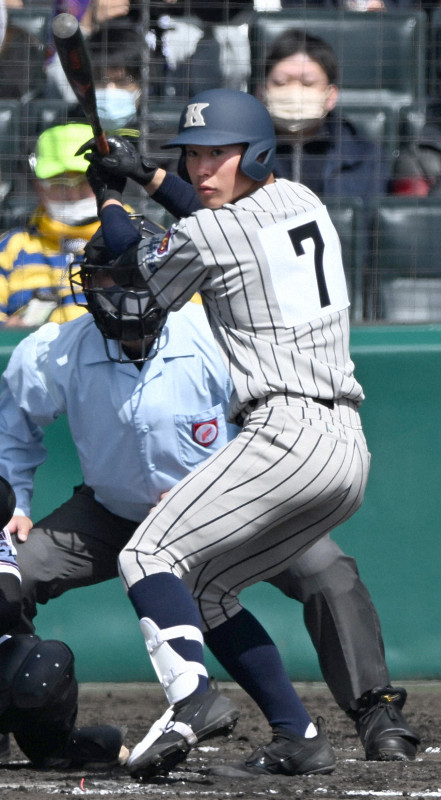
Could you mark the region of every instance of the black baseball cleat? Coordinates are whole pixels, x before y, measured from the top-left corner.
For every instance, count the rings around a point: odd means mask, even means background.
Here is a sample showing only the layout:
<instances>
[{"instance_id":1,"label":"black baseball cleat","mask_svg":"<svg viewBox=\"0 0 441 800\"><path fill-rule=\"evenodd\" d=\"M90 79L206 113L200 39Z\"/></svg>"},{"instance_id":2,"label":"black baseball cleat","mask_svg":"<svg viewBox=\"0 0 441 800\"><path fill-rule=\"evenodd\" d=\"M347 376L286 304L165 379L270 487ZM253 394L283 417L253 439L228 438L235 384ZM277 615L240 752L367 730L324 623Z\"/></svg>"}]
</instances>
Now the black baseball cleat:
<instances>
[{"instance_id":1,"label":"black baseball cleat","mask_svg":"<svg viewBox=\"0 0 441 800\"><path fill-rule=\"evenodd\" d=\"M401 710L406 700L407 692L403 687L388 687L376 688L366 693L361 699L358 711L350 714L355 719L357 731L364 747L367 760L388 761L406 761L415 759L420 737L411 728Z\"/></svg>"},{"instance_id":2,"label":"black baseball cleat","mask_svg":"<svg viewBox=\"0 0 441 800\"><path fill-rule=\"evenodd\" d=\"M110 768L114 766L123 766L127 761L130 752L123 744L125 728L108 725L88 726L75 728L66 746L54 757L42 759L36 766L43 769L74 769L85 768L91 770L101 770Z\"/></svg>"},{"instance_id":3,"label":"black baseball cleat","mask_svg":"<svg viewBox=\"0 0 441 800\"><path fill-rule=\"evenodd\" d=\"M318 732L316 736L311 738L306 738L292 734L284 730L274 730L272 742L259 746L244 762L228 764L212 767L208 772L213 775L231 778L246 778L277 774L291 776L296 775L327 774L334 770L336 762L334 753L330 743L321 728L321 717L317 721Z\"/></svg>"},{"instance_id":4,"label":"black baseball cleat","mask_svg":"<svg viewBox=\"0 0 441 800\"><path fill-rule=\"evenodd\" d=\"M163 773L167 773L186 758L192 747L201 741L216 735L229 733L234 727L239 717L239 711L231 700L223 695L215 688L211 688L205 692L191 696L171 706L159 720L155 722L145 737L133 750L128 759L127 767L131 775L141 780Z\"/></svg>"}]
</instances>

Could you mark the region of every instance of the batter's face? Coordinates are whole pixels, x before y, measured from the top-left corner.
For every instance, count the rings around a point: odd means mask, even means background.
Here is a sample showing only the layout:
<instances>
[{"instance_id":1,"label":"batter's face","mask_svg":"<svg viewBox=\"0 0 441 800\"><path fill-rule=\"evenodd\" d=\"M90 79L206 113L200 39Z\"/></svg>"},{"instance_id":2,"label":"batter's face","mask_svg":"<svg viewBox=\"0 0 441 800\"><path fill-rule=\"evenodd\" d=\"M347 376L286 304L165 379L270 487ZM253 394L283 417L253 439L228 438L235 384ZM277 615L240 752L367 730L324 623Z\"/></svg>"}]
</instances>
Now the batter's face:
<instances>
[{"instance_id":1,"label":"batter's face","mask_svg":"<svg viewBox=\"0 0 441 800\"><path fill-rule=\"evenodd\" d=\"M244 148L242 144L216 146L187 145L185 149L187 170L192 184L203 206L212 209L217 209L240 198L249 194L261 185L243 174L238 168Z\"/></svg>"}]
</instances>

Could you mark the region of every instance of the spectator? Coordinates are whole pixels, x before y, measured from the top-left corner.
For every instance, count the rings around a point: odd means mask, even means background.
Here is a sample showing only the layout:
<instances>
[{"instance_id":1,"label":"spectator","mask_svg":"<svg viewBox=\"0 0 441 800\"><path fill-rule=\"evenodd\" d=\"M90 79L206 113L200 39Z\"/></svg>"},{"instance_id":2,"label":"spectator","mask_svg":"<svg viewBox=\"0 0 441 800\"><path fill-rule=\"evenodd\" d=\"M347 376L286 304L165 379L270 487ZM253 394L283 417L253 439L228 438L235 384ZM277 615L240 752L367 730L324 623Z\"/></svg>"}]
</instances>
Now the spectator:
<instances>
[{"instance_id":1,"label":"spectator","mask_svg":"<svg viewBox=\"0 0 441 800\"><path fill-rule=\"evenodd\" d=\"M152 3L152 13L156 20L156 28L160 36L167 69L164 93L169 96L178 96L185 99L201 90L220 86L245 90L250 71L250 54L246 23L249 14L253 11L253 0L219 0L209 3L204 0L164 0L164 2Z\"/></svg>"},{"instance_id":2,"label":"spectator","mask_svg":"<svg viewBox=\"0 0 441 800\"><path fill-rule=\"evenodd\" d=\"M145 41L135 26L119 21L102 25L88 40L88 44L94 76L98 111L101 123L106 132L129 128L139 129L138 108L141 91L141 72L142 60L141 53Z\"/></svg>"},{"instance_id":3,"label":"spectator","mask_svg":"<svg viewBox=\"0 0 441 800\"><path fill-rule=\"evenodd\" d=\"M176 155L162 152L161 147L169 138L170 126L164 125L164 119L147 105L146 115L143 108L141 54L145 43L142 35L136 26L127 24L127 21L119 19L105 23L89 37L88 44L94 76L98 111L101 123L107 133L115 132L128 136L139 145L141 135L146 134L142 142L148 152L158 158L160 164L167 169L175 169L177 164ZM149 212L145 194L135 182L129 180L126 197L132 206L145 213Z\"/></svg>"},{"instance_id":4,"label":"spectator","mask_svg":"<svg viewBox=\"0 0 441 800\"><path fill-rule=\"evenodd\" d=\"M54 15L65 12L70 13L76 17L80 23L83 34L86 38L100 29L101 25L116 18L130 20L133 24L139 16L134 2L131 7L130 0L53 0L53 11ZM47 46L47 51L45 67L46 75L46 95L50 97L61 98L74 105L76 104L76 97L66 79L56 52L51 34Z\"/></svg>"},{"instance_id":5,"label":"spectator","mask_svg":"<svg viewBox=\"0 0 441 800\"><path fill-rule=\"evenodd\" d=\"M78 123L71 123L46 129L38 138L35 151L30 160L35 179L35 187L39 203L27 225L9 230L0 238L0 323L5 327L35 327L50 319L60 323L84 313L74 304L66 272L74 254L79 253L98 227L96 202L85 175L88 164L82 157L74 156L78 147L91 133L90 126Z\"/></svg>"},{"instance_id":6,"label":"spectator","mask_svg":"<svg viewBox=\"0 0 441 800\"><path fill-rule=\"evenodd\" d=\"M208 3L201 0L158 0L149 5L149 19L150 27L145 39L149 48L149 83L148 94L155 96L188 96L197 88L220 86L244 87L250 72L250 62L249 45L246 26L240 24L253 9L253 0L220 0L214 3ZM109 25L121 23L128 18L134 30L139 19L136 4L129 5L125 0L84 0L75 7L66 7L66 0L56 0L55 13L68 10L76 15L85 34L92 39ZM58 60L51 46L47 67L49 92L75 103L74 94L67 85ZM139 67L141 62L142 43L137 49Z\"/></svg>"},{"instance_id":7,"label":"spectator","mask_svg":"<svg viewBox=\"0 0 441 800\"><path fill-rule=\"evenodd\" d=\"M338 64L334 50L325 40L296 29L287 29L274 42L266 58L265 85L260 92L275 123L277 138L276 175L301 182L321 197L360 197L367 202L388 191L389 170L382 156L378 157L378 145L361 137L350 122L340 117L335 111L338 99Z\"/></svg>"}]
</instances>

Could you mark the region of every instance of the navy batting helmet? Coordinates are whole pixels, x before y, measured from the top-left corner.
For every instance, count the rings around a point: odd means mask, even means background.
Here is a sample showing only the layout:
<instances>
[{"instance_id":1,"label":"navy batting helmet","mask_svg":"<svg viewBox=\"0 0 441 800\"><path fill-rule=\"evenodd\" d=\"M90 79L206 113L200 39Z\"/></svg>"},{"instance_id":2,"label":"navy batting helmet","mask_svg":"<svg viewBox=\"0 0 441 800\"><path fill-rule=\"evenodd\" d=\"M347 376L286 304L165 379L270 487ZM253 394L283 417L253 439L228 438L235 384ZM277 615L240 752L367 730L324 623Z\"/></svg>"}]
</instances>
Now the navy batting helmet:
<instances>
[{"instance_id":1,"label":"navy batting helmet","mask_svg":"<svg viewBox=\"0 0 441 800\"><path fill-rule=\"evenodd\" d=\"M271 174L275 158L276 142L273 122L265 106L254 96L237 90L225 89L214 89L201 92L189 100L180 118L178 135L162 147L169 148L177 146L196 145L216 146L232 144L242 144L246 145L240 164L240 170L252 180L263 181ZM183 157L178 164L178 173L188 180Z\"/></svg>"}]
</instances>

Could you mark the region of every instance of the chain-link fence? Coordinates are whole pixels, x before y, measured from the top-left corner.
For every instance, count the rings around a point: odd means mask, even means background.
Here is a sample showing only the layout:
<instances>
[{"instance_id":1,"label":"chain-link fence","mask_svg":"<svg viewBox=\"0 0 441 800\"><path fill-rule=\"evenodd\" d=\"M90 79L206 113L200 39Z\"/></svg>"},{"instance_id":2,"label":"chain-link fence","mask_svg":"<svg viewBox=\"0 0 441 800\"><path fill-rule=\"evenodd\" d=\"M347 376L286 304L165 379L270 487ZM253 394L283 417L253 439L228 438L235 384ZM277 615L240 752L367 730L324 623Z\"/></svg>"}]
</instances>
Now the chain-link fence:
<instances>
[{"instance_id":1,"label":"chain-link fence","mask_svg":"<svg viewBox=\"0 0 441 800\"><path fill-rule=\"evenodd\" d=\"M354 322L428 323L441 321L441 267L439 256L441 241L441 99L440 95L441 7L388 0L348 0L344 3L271 0L250 2L191 1L133 2L127 0L49 0L37 4L29 0L9 0L0 15L3 40L0 55L0 233L16 227L25 230L40 201L31 157L39 134L51 126L85 120L61 68L51 39L52 16L67 10L79 19L90 53L101 120L107 132L122 131L134 138L142 150L167 169L176 169L176 153L161 150L161 145L174 135L185 100L203 89L221 86L257 93L274 111L278 140L276 174L306 183L325 201L341 238ZM172 218L135 186L129 187L128 200L133 208L167 225ZM290 71L303 53L303 77ZM328 47L333 51L337 69L334 75ZM300 88L294 99L290 92L293 84ZM299 52L298 33L304 40Z\"/></svg>"}]
</instances>

